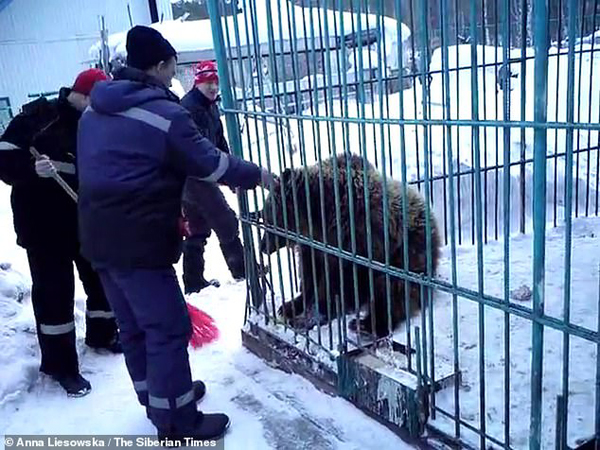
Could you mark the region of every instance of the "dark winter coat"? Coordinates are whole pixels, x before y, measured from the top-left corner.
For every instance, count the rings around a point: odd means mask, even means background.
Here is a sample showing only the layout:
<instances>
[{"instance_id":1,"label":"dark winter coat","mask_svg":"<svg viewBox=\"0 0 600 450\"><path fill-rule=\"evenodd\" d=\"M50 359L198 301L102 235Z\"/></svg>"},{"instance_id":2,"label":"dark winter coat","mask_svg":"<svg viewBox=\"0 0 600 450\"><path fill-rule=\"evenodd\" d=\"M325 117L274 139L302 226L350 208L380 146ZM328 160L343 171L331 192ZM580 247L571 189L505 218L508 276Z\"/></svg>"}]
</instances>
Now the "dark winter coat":
<instances>
[{"instance_id":1,"label":"dark winter coat","mask_svg":"<svg viewBox=\"0 0 600 450\"><path fill-rule=\"evenodd\" d=\"M81 114L68 103L67 99L70 89L64 88L60 90L58 99L50 101L45 98L40 98L23 106L23 111L12 120L0 139L0 180L12 186L11 200L18 245L30 249L78 249L77 210L76 204L54 179L37 177L34 167L34 159L29 150L32 145L41 153L47 155L59 169L59 174L76 190L75 165L77 126Z\"/></svg>"},{"instance_id":2,"label":"dark winter coat","mask_svg":"<svg viewBox=\"0 0 600 450\"><path fill-rule=\"evenodd\" d=\"M226 153L230 153L229 147L224 135L223 126L221 121L218 107L216 101L212 102L204 95L198 89L194 88L183 97L180 104L185 107L190 113L195 123L202 135L208 139L220 150Z\"/></svg>"},{"instance_id":3,"label":"dark winter coat","mask_svg":"<svg viewBox=\"0 0 600 450\"><path fill-rule=\"evenodd\" d=\"M80 233L83 255L98 267L133 268L156 268L169 266L179 260L182 240L179 228L182 189L187 176L244 188L254 188L260 181L260 170L256 165L218 151L209 141L201 136L187 110L179 104L177 97L158 81L136 69L126 68L117 73L116 80L97 83L91 94L91 105L81 119L78 138L78 170L80 189L79 205Z\"/></svg>"}]
</instances>

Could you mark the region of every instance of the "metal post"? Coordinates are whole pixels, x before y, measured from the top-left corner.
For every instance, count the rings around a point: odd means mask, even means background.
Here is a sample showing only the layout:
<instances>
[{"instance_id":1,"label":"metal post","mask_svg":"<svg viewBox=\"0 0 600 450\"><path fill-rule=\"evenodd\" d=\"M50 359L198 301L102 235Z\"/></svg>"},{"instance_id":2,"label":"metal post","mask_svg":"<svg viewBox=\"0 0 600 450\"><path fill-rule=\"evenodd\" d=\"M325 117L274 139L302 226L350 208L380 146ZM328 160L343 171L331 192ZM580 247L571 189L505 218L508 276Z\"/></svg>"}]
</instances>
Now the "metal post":
<instances>
[{"instance_id":1,"label":"metal post","mask_svg":"<svg viewBox=\"0 0 600 450\"><path fill-rule=\"evenodd\" d=\"M224 40L224 36L218 4L218 0L208 0L208 9L211 25L212 34L219 75L222 99L225 110L234 110L235 106ZM250 228L244 224L242 230L244 245L249 254L247 255L251 263L251 269L248 278L254 306L258 306L262 303L263 295L254 272L254 248L252 240L252 234ZM242 144L240 130L236 114L234 113L225 111L225 117L229 141L232 151L235 156L242 157ZM249 211L247 193L243 192L238 195L240 211L240 216L247 217Z\"/></svg>"},{"instance_id":2,"label":"metal post","mask_svg":"<svg viewBox=\"0 0 600 450\"><path fill-rule=\"evenodd\" d=\"M101 23L101 27L100 31L101 37L101 56L103 69L106 73L110 72L110 53L108 45L108 31L105 25L105 17L102 15L100 19Z\"/></svg>"},{"instance_id":3,"label":"metal post","mask_svg":"<svg viewBox=\"0 0 600 450\"><path fill-rule=\"evenodd\" d=\"M545 273L545 240L546 218L546 172L547 130L538 126L547 123L548 52L549 46L547 22L548 16L548 6L546 0L533 0L534 43L535 49L534 83L534 119L536 126L534 133L533 216L534 238L533 261L533 308L532 341L531 400L530 434L529 439L531 450L541 449L542 395L543 353L543 335L544 327L537 319L544 315Z\"/></svg>"}]
</instances>

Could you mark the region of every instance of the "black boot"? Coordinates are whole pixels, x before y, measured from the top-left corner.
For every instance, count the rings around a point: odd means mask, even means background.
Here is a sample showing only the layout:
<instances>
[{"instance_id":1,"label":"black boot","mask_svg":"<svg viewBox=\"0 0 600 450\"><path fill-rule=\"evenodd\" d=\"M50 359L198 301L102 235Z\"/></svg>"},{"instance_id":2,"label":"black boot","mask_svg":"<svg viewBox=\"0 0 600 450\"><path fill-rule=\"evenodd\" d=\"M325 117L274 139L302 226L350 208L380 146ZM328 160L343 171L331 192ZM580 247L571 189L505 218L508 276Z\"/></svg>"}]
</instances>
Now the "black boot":
<instances>
[{"instance_id":1,"label":"black boot","mask_svg":"<svg viewBox=\"0 0 600 450\"><path fill-rule=\"evenodd\" d=\"M179 445L185 445L185 439L204 440L218 440L225 434L230 424L230 418L225 414L220 413L204 414L199 411L195 425L192 430L178 431L172 432L158 430L158 439L162 441L167 440L167 444L176 445L179 441Z\"/></svg>"},{"instance_id":2,"label":"black boot","mask_svg":"<svg viewBox=\"0 0 600 450\"><path fill-rule=\"evenodd\" d=\"M122 354L123 352L122 346L120 340L118 333L115 333L112 338L108 341L104 342L97 342L90 340L86 337L85 342L87 346L96 350L105 350L111 353L116 354Z\"/></svg>"},{"instance_id":3,"label":"black boot","mask_svg":"<svg viewBox=\"0 0 600 450\"><path fill-rule=\"evenodd\" d=\"M198 293L203 289L207 287L211 286L219 288L221 283L215 279L207 280L203 278L196 284L190 285L189 283L185 286L184 291L186 295L193 293Z\"/></svg>"},{"instance_id":4,"label":"black boot","mask_svg":"<svg viewBox=\"0 0 600 450\"><path fill-rule=\"evenodd\" d=\"M91 392L91 384L78 373L74 374L54 374L46 372L42 371L51 377L54 381L58 382L65 391L69 397L82 397Z\"/></svg>"},{"instance_id":5,"label":"black boot","mask_svg":"<svg viewBox=\"0 0 600 450\"><path fill-rule=\"evenodd\" d=\"M196 293L209 286L220 287L218 280L206 280L204 277L204 247L206 243L204 239L189 238L184 241L183 250L183 274L184 290L185 294Z\"/></svg>"},{"instance_id":6,"label":"black boot","mask_svg":"<svg viewBox=\"0 0 600 450\"><path fill-rule=\"evenodd\" d=\"M194 393L194 401L197 402L201 400L203 398L206 393L206 388L205 384L201 381L200 380L192 381Z\"/></svg>"},{"instance_id":7,"label":"black boot","mask_svg":"<svg viewBox=\"0 0 600 450\"><path fill-rule=\"evenodd\" d=\"M112 353L119 354L123 352L119 337L118 330L115 319L114 318L90 317L89 311L86 320L86 331L85 344L91 348L98 350L106 350Z\"/></svg>"}]
</instances>

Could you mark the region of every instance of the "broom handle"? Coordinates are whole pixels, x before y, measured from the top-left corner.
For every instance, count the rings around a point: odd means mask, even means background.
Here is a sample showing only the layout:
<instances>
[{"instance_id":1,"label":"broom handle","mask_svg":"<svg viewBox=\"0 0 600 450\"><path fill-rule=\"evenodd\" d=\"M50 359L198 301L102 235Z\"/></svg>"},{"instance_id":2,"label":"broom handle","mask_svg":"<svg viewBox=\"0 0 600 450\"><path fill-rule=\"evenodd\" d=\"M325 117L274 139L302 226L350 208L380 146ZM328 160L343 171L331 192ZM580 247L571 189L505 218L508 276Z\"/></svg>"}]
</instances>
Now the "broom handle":
<instances>
[{"instance_id":1,"label":"broom handle","mask_svg":"<svg viewBox=\"0 0 600 450\"><path fill-rule=\"evenodd\" d=\"M74 191L67 183L59 174L55 172L51 175L75 202L79 201L78 200L78 196ZM36 160L40 160L43 156L31 145L30 151Z\"/></svg>"}]
</instances>

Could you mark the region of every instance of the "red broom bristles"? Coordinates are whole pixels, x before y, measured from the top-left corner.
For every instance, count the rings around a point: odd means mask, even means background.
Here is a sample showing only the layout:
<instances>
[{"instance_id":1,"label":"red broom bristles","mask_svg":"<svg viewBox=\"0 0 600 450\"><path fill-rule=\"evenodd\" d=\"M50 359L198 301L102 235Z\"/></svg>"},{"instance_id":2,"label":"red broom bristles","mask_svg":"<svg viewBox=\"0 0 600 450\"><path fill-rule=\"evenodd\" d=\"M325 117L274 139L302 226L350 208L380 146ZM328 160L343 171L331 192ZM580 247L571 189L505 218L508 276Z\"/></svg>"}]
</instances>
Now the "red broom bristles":
<instances>
[{"instance_id":1,"label":"red broom bristles","mask_svg":"<svg viewBox=\"0 0 600 450\"><path fill-rule=\"evenodd\" d=\"M188 310L192 327L192 335L190 339L190 345L194 348L199 348L216 340L219 336L219 331L212 317L203 311L187 302Z\"/></svg>"}]
</instances>

